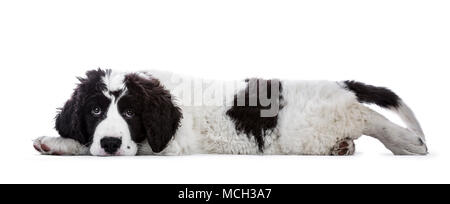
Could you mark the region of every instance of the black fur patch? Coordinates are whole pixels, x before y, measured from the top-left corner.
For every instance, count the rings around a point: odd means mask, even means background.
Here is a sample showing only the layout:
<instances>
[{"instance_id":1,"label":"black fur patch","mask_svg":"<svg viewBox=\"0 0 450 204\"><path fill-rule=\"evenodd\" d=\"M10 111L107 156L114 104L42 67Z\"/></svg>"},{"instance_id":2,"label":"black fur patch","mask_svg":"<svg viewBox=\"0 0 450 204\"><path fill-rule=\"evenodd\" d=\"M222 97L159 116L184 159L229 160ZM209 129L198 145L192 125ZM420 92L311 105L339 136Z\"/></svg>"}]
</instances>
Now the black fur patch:
<instances>
[{"instance_id":1,"label":"black fur patch","mask_svg":"<svg viewBox=\"0 0 450 204\"><path fill-rule=\"evenodd\" d=\"M74 139L84 145L90 143L97 124L102 119L93 117L90 113L92 107L98 107L105 111L111 101L102 94L102 91L106 90L106 86L102 82L102 77L104 77L106 73L105 71L99 69L86 72L86 78L78 78L80 82L71 97L59 111L56 117L55 127L61 137Z\"/></svg>"},{"instance_id":2,"label":"black fur patch","mask_svg":"<svg viewBox=\"0 0 450 204\"><path fill-rule=\"evenodd\" d=\"M372 104L372 103L384 108L398 108L401 100L400 97L390 90L386 88L382 87L378 87L370 85L367 85L363 83L354 81L345 81L346 87L349 90L355 93L357 97L359 102Z\"/></svg>"},{"instance_id":3,"label":"black fur patch","mask_svg":"<svg viewBox=\"0 0 450 204\"><path fill-rule=\"evenodd\" d=\"M281 100L282 102L282 86L279 80L247 79L247 88L234 96L234 104L226 113L233 121L235 123L235 127L237 131L247 134L249 138L253 136L261 152L263 152L265 147L264 138L268 132L272 131L277 126L278 118L278 113L272 117L262 117L260 113L264 110L270 110L274 106L278 106L278 110L282 110ZM260 93L266 93L267 99L274 99L275 103L269 105L261 104ZM271 93L273 83L278 83L279 87L279 95ZM240 105L240 101L245 97L245 103Z\"/></svg>"}]
</instances>

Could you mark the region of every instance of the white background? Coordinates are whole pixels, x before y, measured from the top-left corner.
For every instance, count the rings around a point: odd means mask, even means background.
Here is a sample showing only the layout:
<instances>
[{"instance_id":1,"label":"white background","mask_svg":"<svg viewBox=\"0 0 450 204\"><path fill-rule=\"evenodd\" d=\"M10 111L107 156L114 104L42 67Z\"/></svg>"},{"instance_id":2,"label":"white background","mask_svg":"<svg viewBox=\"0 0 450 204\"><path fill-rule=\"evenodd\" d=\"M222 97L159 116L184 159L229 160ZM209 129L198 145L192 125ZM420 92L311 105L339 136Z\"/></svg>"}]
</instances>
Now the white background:
<instances>
[{"instance_id":1,"label":"white background","mask_svg":"<svg viewBox=\"0 0 450 204\"><path fill-rule=\"evenodd\" d=\"M316 0L312 1L264 0L197 0L191 1L177 0L143 1L89 0L66 1L60 0L0 0L0 70L1 84L0 179L0 183L439 183L450 182L449 90L450 44L450 1L376 0L371 1L353 0L337 1ZM271 78L344 80L353 79L393 89L412 107L421 122L426 133L431 154L425 157L395 157L376 140L364 137L357 142L357 155L352 157L268 156L226 156L208 155L173 157L122 157L111 158L39 156L32 147L32 139L41 136L57 136L53 128L56 109L68 99L77 81L75 76L82 76L85 71L96 67L126 70L161 69L216 79L238 79L257 76ZM387 116L398 122L392 114Z\"/></svg>"}]
</instances>

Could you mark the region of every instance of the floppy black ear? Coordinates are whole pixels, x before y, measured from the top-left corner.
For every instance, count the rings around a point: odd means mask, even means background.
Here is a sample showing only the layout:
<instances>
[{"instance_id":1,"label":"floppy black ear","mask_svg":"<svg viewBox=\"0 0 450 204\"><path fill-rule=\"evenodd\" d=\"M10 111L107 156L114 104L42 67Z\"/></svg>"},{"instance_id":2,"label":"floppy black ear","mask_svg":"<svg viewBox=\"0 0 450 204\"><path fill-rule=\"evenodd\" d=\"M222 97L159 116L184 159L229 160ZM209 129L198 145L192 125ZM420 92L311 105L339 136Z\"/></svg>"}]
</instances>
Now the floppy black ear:
<instances>
[{"instance_id":1,"label":"floppy black ear","mask_svg":"<svg viewBox=\"0 0 450 204\"><path fill-rule=\"evenodd\" d=\"M148 141L154 153L158 153L165 149L167 145L174 136L179 126L182 115L179 108L173 104L172 97L169 92L164 89L157 81L153 81L153 86L147 86L146 95L144 102L144 106L143 111L142 118L146 132Z\"/></svg>"},{"instance_id":2,"label":"floppy black ear","mask_svg":"<svg viewBox=\"0 0 450 204\"><path fill-rule=\"evenodd\" d=\"M82 131L83 130L82 125L82 120L81 99L78 95L78 90L76 90L71 99L68 100L58 114L57 113L55 127L61 137L74 139L82 144L86 144L88 139L84 135Z\"/></svg>"},{"instance_id":3,"label":"floppy black ear","mask_svg":"<svg viewBox=\"0 0 450 204\"><path fill-rule=\"evenodd\" d=\"M148 141L154 153L158 153L165 149L167 145L174 136L179 126L180 121L181 117L181 112L171 101L166 94L158 96L152 97L153 99L148 100L144 103L145 107L142 117L147 136Z\"/></svg>"},{"instance_id":4,"label":"floppy black ear","mask_svg":"<svg viewBox=\"0 0 450 204\"><path fill-rule=\"evenodd\" d=\"M142 122L148 142L153 152L158 153L165 149L178 130L182 116L181 109L174 104L172 96L169 91L164 88L157 79L145 79L136 75L131 75L127 77L128 89L139 89L141 90L139 94L142 95L143 104L142 105Z\"/></svg>"},{"instance_id":5,"label":"floppy black ear","mask_svg":"<svg viewBox=\"0 0 450 204\"><path fill-rule=\"evenodd\" d=\"M71 97L60 110L56 117L56 121L55 128L57 130L61 137L74 139L84 145L89 143L89 136L86 132L84 125L83 108L87 95L92 92L100 92L105 89L105 85L101 82L101 78L105 76L106 72L100 69L99 69L86 72L86 78L77 78L80 82Z\"/></svg>"}]
</instances>

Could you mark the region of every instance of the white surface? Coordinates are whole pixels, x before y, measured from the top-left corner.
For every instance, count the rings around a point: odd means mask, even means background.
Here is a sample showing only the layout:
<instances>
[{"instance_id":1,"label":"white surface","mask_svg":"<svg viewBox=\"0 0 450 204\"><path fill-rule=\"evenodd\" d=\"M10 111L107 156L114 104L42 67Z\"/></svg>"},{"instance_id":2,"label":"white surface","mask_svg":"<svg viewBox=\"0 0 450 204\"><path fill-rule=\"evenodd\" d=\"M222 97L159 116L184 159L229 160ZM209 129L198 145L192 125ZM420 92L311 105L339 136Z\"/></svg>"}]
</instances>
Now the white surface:
<instances>
[{"instance_id":1,"label":"white surface","mask_svg":"<svg viewBox=\"0 0 450 204\"><path fill-rule=\"evenodd\" d=\"M72 1L50 0L2 0L0 4L0 22L1 114L0 183L247 183L433 183L450 182L450 145L448 110L449 95L450 41L450 1L385 0L371 1L267 1L263 0L183 1L136 1L86 0ZM367 138L357 141L357 155L353 157L255 156L220 156L210 155L175 157L133 157L111 158L39 156L32 147L32 139L43 135L56 136L53 126L56 109L68 99L76 81L75 76L81 76L86 70L98 67L127 70L162 69L217 79L243 78L250 76L273 77L296 79L322 79L335 80L356 79L367 83L391 87L412 107L422 124L427 137L431 154L426 157L394 157L377 141Z\"/></svg>"}]
</instances>

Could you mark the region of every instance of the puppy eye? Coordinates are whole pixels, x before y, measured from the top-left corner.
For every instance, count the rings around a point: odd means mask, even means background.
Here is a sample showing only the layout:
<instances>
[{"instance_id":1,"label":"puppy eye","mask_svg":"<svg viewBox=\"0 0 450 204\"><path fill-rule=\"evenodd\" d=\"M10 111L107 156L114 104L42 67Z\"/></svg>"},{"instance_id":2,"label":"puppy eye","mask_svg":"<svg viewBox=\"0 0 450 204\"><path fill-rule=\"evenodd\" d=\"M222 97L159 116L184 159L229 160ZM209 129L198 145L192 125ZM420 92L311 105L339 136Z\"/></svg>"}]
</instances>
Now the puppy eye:
<instances>
[{"instance_id":1,"label":"puppy eye","mask_svg":"<svg viewBox=\"0 0 450 204\"><path fill-rule=\"evenodd\" d=\"M97 107L96 107L92 109L91 112L94 116L100 116L102 112L101 108Z\"/></svg>"},{"instance_id":2,"label":"puppy eye","mask_svg":"<svg viewBox=\"0 0 450 204\"><path fill-rule=\"evenodd\" d=\"M134 111L130 109L127 110L123 113L126 118L133 118L135 115Z\"/></svg>"}]
</instances>

